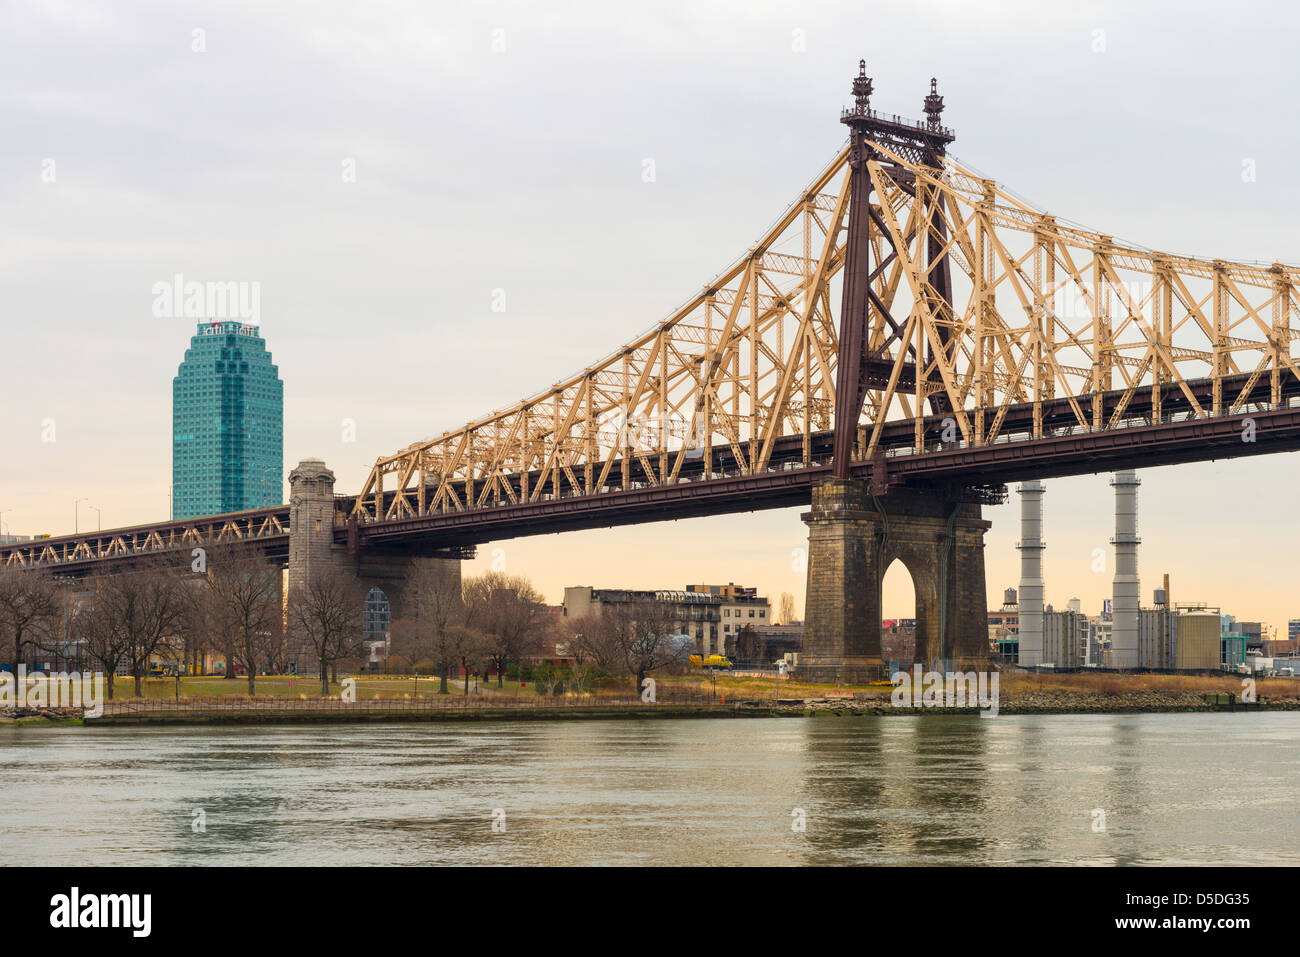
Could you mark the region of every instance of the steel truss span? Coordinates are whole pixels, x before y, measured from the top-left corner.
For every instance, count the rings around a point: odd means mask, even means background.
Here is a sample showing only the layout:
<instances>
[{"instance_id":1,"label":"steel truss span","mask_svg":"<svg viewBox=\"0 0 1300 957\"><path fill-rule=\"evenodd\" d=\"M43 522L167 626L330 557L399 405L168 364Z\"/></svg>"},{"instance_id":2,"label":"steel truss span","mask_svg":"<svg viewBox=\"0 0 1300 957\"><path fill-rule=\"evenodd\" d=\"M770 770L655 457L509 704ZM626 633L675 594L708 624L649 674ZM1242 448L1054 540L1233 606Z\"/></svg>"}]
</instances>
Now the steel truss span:
<instances>
[{"instance_id":1,"label":"steel truss span","mask_svg":"<svg viewBox=\"0 0 1300 957\"><path fill-rule=\"evenodd\" d=\"M252 546L273 557L287 557L290 525L290 507L286 505L262 509L63 537L39 539L9 545L0 550L0 564L25 568L57 568L72 573L79 573L102 564L122 564L152 553L165 552L190 552L198 548Z\"/></svg>"},{"instance_id":2,"label":"steel truss span","mask_svg":"<svg viewBox=\"0 0 1300 957\"><path fill-rule=\"evenodd\" d=\"M851 141L747 254L654 330L538 396L377 461L350 512L359 525L469 514L486 507L521 506L683 485L709 482L826 466L843 322L831 307L841 289L854 182L868 192L864 236L869 254L868 290L857 377L862 399L855 423L851 469L895 482L935 452L950 458L949 477L999 457L984 450L1024 443L1001 457L1035 461L1038 476L1098 470L1076 462L1053 469L1064 438L1101 461L1112 447L1132 458L1140 429L1285 410L1300 393L1300 372L1292 355L1297 303L1289 268L1197 259L1143 249L1055 219L943 153L903 149L891 136L860 140L862 172L854 178ZM1295 433L1276 433L1256 447L1232 448L1220 421L1217 442L1153 456L1152 464L1295 448ZM1257 422L1291 429L1291 415L1275 414ZM874 131L892 127L868 109Z\"/></svg>"}]
</instances>

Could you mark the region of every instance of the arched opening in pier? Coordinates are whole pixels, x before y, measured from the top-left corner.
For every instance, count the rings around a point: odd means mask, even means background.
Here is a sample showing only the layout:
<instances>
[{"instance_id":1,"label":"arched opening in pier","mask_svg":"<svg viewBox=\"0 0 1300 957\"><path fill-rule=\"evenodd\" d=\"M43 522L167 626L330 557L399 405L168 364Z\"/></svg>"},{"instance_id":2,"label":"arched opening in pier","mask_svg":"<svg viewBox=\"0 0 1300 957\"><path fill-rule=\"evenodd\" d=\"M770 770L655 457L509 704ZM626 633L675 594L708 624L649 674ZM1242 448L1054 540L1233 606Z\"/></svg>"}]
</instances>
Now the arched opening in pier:
<instances>
[{"instance_id":1,"label":"arched opening in pier","mask_svg":"<svg viewBox=\"0 0 1300 957\"><path fill-rule=\"evenodd\" d=\"M383 590L376 586L371 588L365 597L363 611L363 639L366 644L366 669L377 670L382 667L382 662L386 655L386 640L391 624L391 608L389 600Z\"/></svg>"},{"instance_id":2,"label":"arched opening in pier","mask_svg":"<svg viewBox=\"0 0 1300 957\"><path fill-rule=\"evenodd\" d=\"M912 575L901 558L895 558L888 566L881 580L880 604L881 616L881 656L888 667L908 667L915 659L917 624L916 618L917 598L917 589Z\"/></svg>"}]
</instances>

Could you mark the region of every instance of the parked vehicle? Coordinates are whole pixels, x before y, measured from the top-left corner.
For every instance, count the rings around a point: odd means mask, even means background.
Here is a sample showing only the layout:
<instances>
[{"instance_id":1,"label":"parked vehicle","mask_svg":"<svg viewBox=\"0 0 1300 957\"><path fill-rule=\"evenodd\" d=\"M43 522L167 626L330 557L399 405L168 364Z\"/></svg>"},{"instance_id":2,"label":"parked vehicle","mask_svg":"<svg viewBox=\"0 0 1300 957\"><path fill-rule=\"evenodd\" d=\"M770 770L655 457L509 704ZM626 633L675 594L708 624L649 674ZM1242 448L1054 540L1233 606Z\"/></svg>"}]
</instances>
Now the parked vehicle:
<instances>
[{"instance_id":1,"label":"parked vehicle","mask_svg":"<svg viewBox=\"0 0 1300 957\"><path fill-rule=\"evenodd\" d=\"M708 669L729 669L733 667L733 662L724 656L718 655L710 655L706 656L698 655L691 655L688 662L693 666Z\"/></svg>"}]
</instances>

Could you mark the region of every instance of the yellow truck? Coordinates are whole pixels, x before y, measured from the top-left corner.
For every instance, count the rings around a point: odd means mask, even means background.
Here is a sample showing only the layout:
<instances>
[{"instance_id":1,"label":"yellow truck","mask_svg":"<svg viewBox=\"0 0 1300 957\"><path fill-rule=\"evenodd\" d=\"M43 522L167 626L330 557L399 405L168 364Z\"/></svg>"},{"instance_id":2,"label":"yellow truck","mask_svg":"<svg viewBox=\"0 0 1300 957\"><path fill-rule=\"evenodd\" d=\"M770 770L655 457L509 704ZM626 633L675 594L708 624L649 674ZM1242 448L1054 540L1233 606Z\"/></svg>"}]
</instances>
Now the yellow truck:
<instances>
[{"instance_id":1,"label":"yellow truck","mask_svg":"<svg viewBox=\"0 0 1300 957\"><path fill-rule=\"evenodd\" d=\"M693 666L708 669L712 668L729 669L733 667L733 663L727 658L721 655L710 655L706 656L698 655L691 655L688 662Z\"/></svg>"}]
</instances>

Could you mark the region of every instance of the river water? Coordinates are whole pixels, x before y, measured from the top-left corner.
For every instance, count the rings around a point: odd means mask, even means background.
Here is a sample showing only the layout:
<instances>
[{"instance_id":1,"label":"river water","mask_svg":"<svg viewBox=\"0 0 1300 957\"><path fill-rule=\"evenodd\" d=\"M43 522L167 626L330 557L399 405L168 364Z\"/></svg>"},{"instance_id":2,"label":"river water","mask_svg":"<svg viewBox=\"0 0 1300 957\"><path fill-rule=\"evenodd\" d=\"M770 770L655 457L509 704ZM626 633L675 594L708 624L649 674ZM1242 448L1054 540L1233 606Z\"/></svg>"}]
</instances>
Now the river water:
<instances>
[{"instance_id":1,"label":"river water","mask_svg":"<svg viewBox=\"0 0 1300 957\"><path fill-rule=\"evenodd\" d=\"M0 863L124 865L395 864L1227 864L1300 863L1300 713L1111 715L1107 716L952 716L785 719L701 719L191 728L0 727Z\"/></svg>"}]
</instances>

